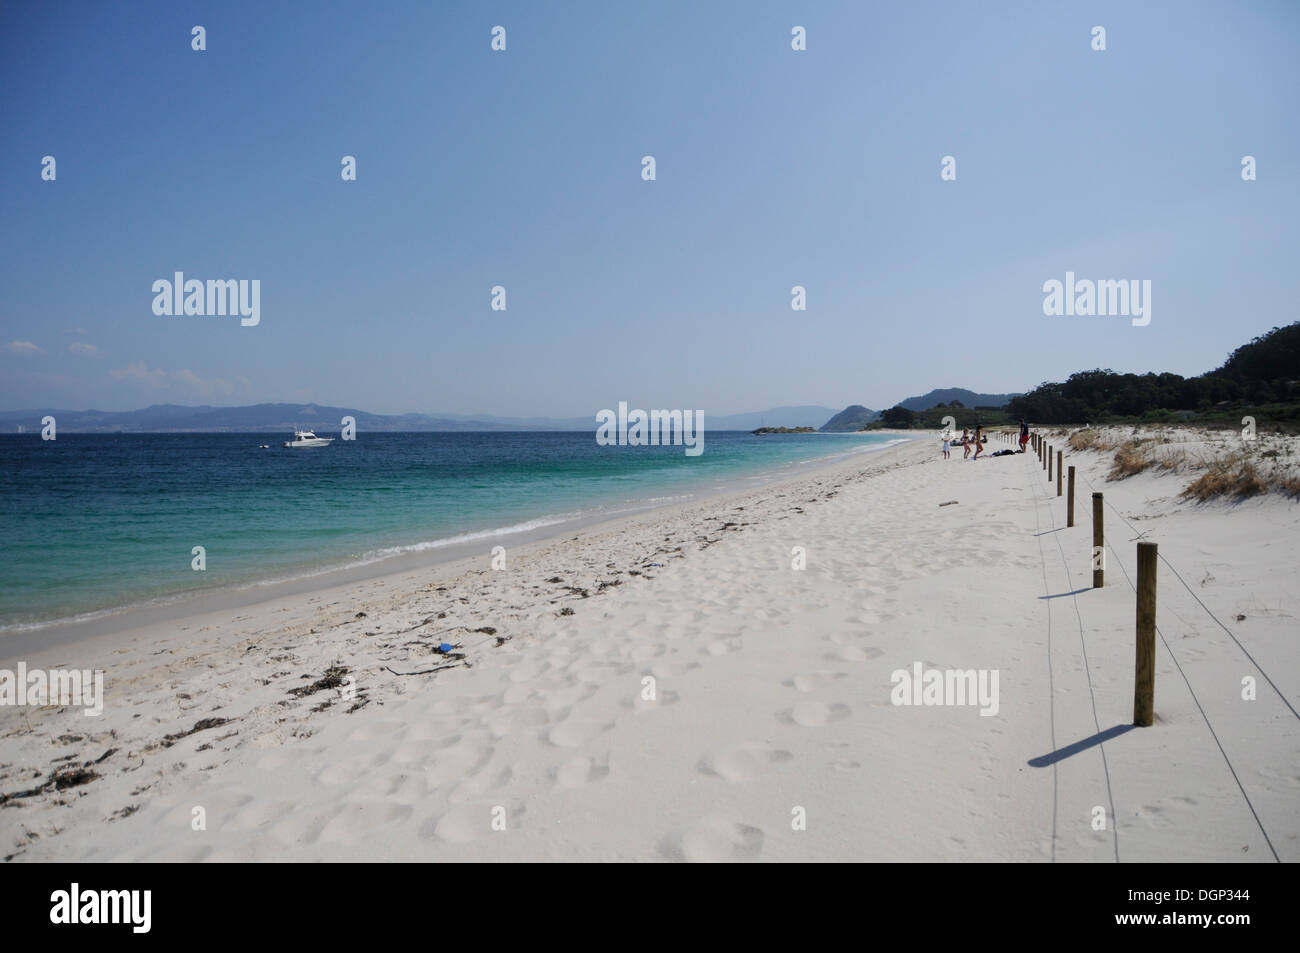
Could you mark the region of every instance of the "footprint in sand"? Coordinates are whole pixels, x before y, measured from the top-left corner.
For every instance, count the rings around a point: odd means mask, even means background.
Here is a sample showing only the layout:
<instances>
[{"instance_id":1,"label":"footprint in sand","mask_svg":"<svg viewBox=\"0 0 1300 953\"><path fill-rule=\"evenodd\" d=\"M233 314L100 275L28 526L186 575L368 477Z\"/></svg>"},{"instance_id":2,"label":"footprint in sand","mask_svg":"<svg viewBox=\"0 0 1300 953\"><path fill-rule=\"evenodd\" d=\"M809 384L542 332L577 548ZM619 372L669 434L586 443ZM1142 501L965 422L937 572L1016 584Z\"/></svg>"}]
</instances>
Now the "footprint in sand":
<instances>
[{"instance_id":1,"label":"footprint in sand","mask_svg":"<svg viewBox=\"0 0 1300 953\"><path fill-rule=\"evenodd\" d=\"M589 757L577 757L564 762L552 771L556 787L561 790L578 788L607 777L609 770L607 759L597 759Z\"/></svg>"},{"instance_id":2,"label":"footprint in sand","mask_svg":"<svg viewBox=\"0 0 1300 953\"><path fill-rule=\"evenodd\" d=\"M435 715L462 715L481 712L494 706L496 699L493 695L477 696L466 696L462 695L440 701L429 707L429 713Z\"/></svg>"},{"instance_id":3,"label":"footprint in sand","mask_svg":"<svg viewBox=\"0 0 1300 953\"><path fill-rule=\"evenodd\" d=\"M855 616L850 616L845 620L847 625L854 628L875 626L879 624L881 620L880 616L873 612L867 611Z\"/></svg>"},{"instance_id":4,"label":"footprint in sand","mask_svg":"<svg viewBox=\"0 0 1300 953\"><path fill-rule=\"evenodd\" d=\"M706 647L705 651L712 656L720 656L743 649L743 639L740 637L726 639L713 641Z\"/></svg>"},{"instance_id":5,"label":"footprint in sand","mask_svg":"<svg viewBox=\"0 0 1300 953\"><path fill-rule=\"evenodd\" d=\"M315 780L319 783L329 785L345 785L351 783L363 775L387 762L393 753L389 750L383 750L358 758L330 762L316 775Z\"/></svg>"},{"instance_id":6,"label":"footprint in sand","mask_svg":"<svg viewBox=\"0 0 1300 953\"><path fill-rule=\"evenodd\" d=\"M343 796L345 800L372 801L389 801L399 804L414 804L423 799L428 793L428 786L424 778L419 774L402 772L395 775L377 777L358 786Z\"/></svg>"},{"instance_id":7,"label":"footprint in sand","mask_svg":"<svg viewBox=\"0 0 1300 953\"><path fill-rule=\"evenodd\" d=\"M678 703L680 699L679 693L674 690L665 690L659 689L655 700L646 700L639 692L630 700L623 700L622 705L626 708L630 708L637 713L653 711Z\"/></svg>"},{"instance_id":8,"label":"footprint in sand","mask_svg":"<svg viewBox=\"0 0 1300 953\"><path fill-rule=\"evenodd\" d=\"M521 683L529 681L541 675L550 669L550 665L540 661L523 661L511 668L506 675L509 682L516 683Z\"/></svg>"},{"instance_id":9,"label":"footprint in sand","mask_svg":"<svg viewBox=\"0 0 1300 953\"><path fill-rule=\"evenodd\" d=\"M632 665L594 662L584 662L575 663L568 672L579 681L585 683L602 684L619 676L635 670Z\"/></svg>"},{"instance_id":10,"label":"footprint in sand","mask_svg":"<svg viewBox=\"0 0 1300 953\"><path fill-rule=\"evenodd\" d=\"M650 672L657 678L678 678L690 671L702 667L700 663L694 662L660 662L651 667Z\"/></svg>"},{"instance_id":11,"label":"footprint in sand","mask_svg":"<svg viewBox=\"0 0 1300 953\"><path fill-rule=\"evenodd\" d=\"M310 755L318 755L324 752L325 748L308 749L301 746L292 746L288 747L282 747L268 753L256 762L257 770L264 772L269 772L298 761ZM254 741L255 747L261 747L261 737ZM277 740L277 744L283 743Z\"/></svg>"},{"instance_id":12,"label":"footprint in sand","mask_svg":"<svg viewBox=\"0 0 1300 953\"><path fill-rule=\"evenodd\" d=\"M839 672L818 672L795 676L782 683L787 687L794 687L798 692L807 693L815 692L829 687L839 680L847 677L847 673Z\"/></svg>"},{"instance_id":13,"label":"footprint in sand","mask_svg":"<svg viewBox=\"0 0 1300 953\"><path fill-rule=\"evenodd\" d=\"M751 742L726 751L718 755L701 759L697 768L703 773L718 776L730 782L745 782L753 779L772 766L791 760L794 755L789 751L775 748L759 743Z\"/></svg>"},{"instance_id":14,"label":"footprint in sand","mask_svg":"<svg viewBox=\"0 0 1300 953\"><path fill-rule=\"evenodd\" d=\"M224 826L239 830L250 830L275 821L291 811L295 806L295 802L286 800L265 801L249 804L234 814Z\"/></svg>"},{"instance_id":15,"label":"footprint in sand","mask_svg":"<svg viewBox=\"0 0 1300 953\"><path fill-rule=\"evenodd\" d=\"M531 699L536 693L534 688L526 684L516 684L509 687L502 695L502 703L510 705L518 704Z\"/></svg>"},{"instance_id":16,"label":"footprint in sand","mask_svg":"<svg viewBox=\"0 0 1300 953\"><path fill-rule=\"evenodd\" d=\"M431 754L429 763L424 767L424 777L431 787L437 787L450 782L463 779L480 769L490 761L495 750L485 737L451 736L442 747Z\"/></svg>"},{"instance_id":17,"label":"footprint in sand","mask_svg":"<svg viewBox=\"0 0 1300 953\"><path fill-rule=\"evenodd\" d=\"M565 708L586 700L598 692L599 686L592 683L580 683L545 693L544 699L546 704L552 708Z\"/></svg>"},{"instance_id":18,"label":"footprint in sand","mask_svg":"<svg viewBox=\"0 0 1300 953\"><path fill-rule=\"evenodd\" d=\"M383 825L406 818L412 811L411 806L394 803L368 802L364 803L344 803L324 825L316 839L321 843L332 843L355 844L371 831Z\"/></svg>"},{"instance_id":19,"label":"footprint in sand","mask_svg":"<svg viewBox=\"0 0 1300 953\"><path fill-rule=\"evenodd\" d=\"M269 834L287 845L311 845L317 842L320 832L335 815L335 811L328 809L317 809L309 812L300 807L270 829Z\"/></svg>"},{"instance_id":20,"label":"footprint in sand","mask_svg":"<svg viewBox=\"0 0 1300 953\"><path fill-rule=\"evenodd\" d=\"M1137 818L1145 823L1153 830L1162 830L1174 827L1176 823L1175 819L1169 816L1164 806L1148 804L1140 807L1136 813Z\"/></svg>"},{"instance_id":21,"label":"footprint in sand","mask_svg":"<svg viewBox=\"0 0 1300 953\"><path fill-rule=\"evenodd\" d=\"M559 747L578 747L590 741L602 733L613 727L613 723L604 723L592 720L568 719L550 729L548 736L550 743Z\"/></svg>"},{"instance_id":22,"label":"footprint in sand","mask_svg":"<svg viewBox=\"0 0 1300 953\"><path fill-rule=\"evenodd\" d=\"M874 634L868 631L856 629L848 632L841 631L832 633L828 636L829 640L837 645L860 645L863 641L871 638Z\"/></svg>"},{"instance_id":23,"label":"footprint in sand","mask_svg":"<svg viewBox=\"0 0 1300 953\"><path fill-rule=\"evenodd\" d=\"M356 742L372 740L376 738L384 738L399 742L403 736L406 726L404 722L388 720L389 721L372 721L357 728L349 736L348 740Z\"/></svg>"},{"instance_id":24,"label":"footprint in sand","mask_svg":"<svg viewBox=\"0 0 1300 953\"><path fill-rule=\"evenodd\" d=\"M852 712L848 704L836 703L830 704L818 701L807 700L799 702L791 709L777 714L780 720L794 723L806 727L819 727L848 718Z\"/></svg>"},{"instance_id":25,"label":"footprint in sand","mask_svg":"<svg viewBox=\"0 0 1300 953\"><path fill-rule=\"evenodd\" d=\"M723 818L709 817L691 826L679 837L670 838L661 845L661 853L670 859L695 863L747 861L756 859L761 852L764 836L761 829Z\"/></svg>"},{"instance_id":26,"label":"footprint in sand","mask_svg":"<svg viewBox=\"0 0 1300 953\"><path fill-rule=\"evenodd\" d=\"M441 719L422 719L410 725L406 732L407 743L434 740L439 741L464 730L472 723L474 719L462 718L443 718Z\"/></svg>"},{"instance_id":27,"label":"footprint in sand","mask_svg":"<svg viewBox=\"0 0 1300 953\"><path fill-rule=\"evenodd\" d=\"M493 830L493 821L499 818L504 819L506 831L511 829L522 810L513 811L501 805L480 803L460 805L452 808L424 825L419 832L421 837L428 839L434 838L451 843L465 843L491 833L501 833ZM504 816L498 811L498 807L504 808Z\"/></svg>"},{"instance_id":28,"label":"footprint in sand","mask_svg":"<svg viewBox=\"0 0 1300 953\"><path fill-rule=\"evenodd\" d=\"M870 647L865 649L850 645L841 646L836 652L827 653L825 657L828 661L846 661L857 662L868 661L880 657L884 654L881 649Z\"/></svg>"},{"instance_id":29,"label":"footprint in sand","mask_svg":"<svg viewBox=\"0 0 1300 953\"><path fill-rule=\"evenodd\" d=\"M509 786L513 778L513 771L507 766L495 775L491 775L485 770L469 776L463 783L455 787L448 795L448 801L453 802L460 802L474 800L481 800L491 792L503 790Z\"/></svg>"},{"instance_id":30,"label":"footprint in sand","mask_svg":"<svg viewBox=\"0 0 1300 953\"><path fill-rule=\"evenodd\" d=\"M623 640L611 639L601 639L588 644L588 652L593 657L613 656L618 654L624 646Z\"/></svg>"},{"instance_id":31,"label":"footprint in sand","mask_svg":"<svg viewBox=\"0 0 1300 953\"><path fill-rule=\"evenodd\" d=\"M543 727L549 723L551 719L546 709L538 707L515 707L495 712L486 717L484 723L496 738L501 738L509 735Z\"/></svg>"},{"instance_id":32,"label":"footprint in sand","mask_svg":"<svg viewBox=\"0 0 1300 953\"><path fill-rule=\"evenodd\" d=\"M202 791L194 793L184 800L178 801L176 807L165 816L164 823L170 825L181 825L189 827L193 818L193 807L200 807L204 809L210 827L219 825L213 823L229 813L244 807L253 801L253 797L246 793L227 789Z\"/></svg>"}]
</instances>

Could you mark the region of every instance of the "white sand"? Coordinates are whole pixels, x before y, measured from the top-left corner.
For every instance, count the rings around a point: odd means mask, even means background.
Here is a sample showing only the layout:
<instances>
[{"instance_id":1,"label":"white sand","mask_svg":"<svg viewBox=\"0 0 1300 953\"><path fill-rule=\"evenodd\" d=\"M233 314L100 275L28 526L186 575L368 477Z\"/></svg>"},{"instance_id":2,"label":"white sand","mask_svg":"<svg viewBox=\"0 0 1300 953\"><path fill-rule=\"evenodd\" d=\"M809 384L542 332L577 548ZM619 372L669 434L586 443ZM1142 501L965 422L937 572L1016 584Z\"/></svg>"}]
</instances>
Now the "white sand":
<instances>
[{"instance_id":1,"label":"white sand","mask_svg":"<svg viewBox=\"0 0 1300 953\"><path fill-rule=\"evenodd\" d=\"M1211 612L1300 709L1300 653L1296 622L1300 506L1280 497L1198 505L1175 500L1188 475L1155 471L1108 484L1109 454L1066 454L1079 469L1078 526L1064 530L1065 508L1034 457L940 461L938 440L926 439L757 492L659 512L509 553L506 571L490 571L489 557L193 619L26 661L106 670L108 704L97 720L74 709L0 708L0 793L32 788L59 766L98 760L96 780L0 805L0 853L16 860L508 860L807 859L1108 861L1300 859L1300 722ZM1156 725L1089 741L1133 718L1135 538L1153 540L1190 589L1161 563ZM999 713L985 718L973 707L892 706L890 673L917 663L934 668L999 670ZM1107 494L1108 587L1091 591L1090 492ZM331 690L294 698L335 660L352 670L364 707ZM426 643L462 642L471 666L405 677L441 663ZM232 721L161 746L162 739L214 716ZM1242 700L1244 676L1258 680L1258 700ZM791 569L794 546L806 547L807 570ZM655 701L642 699L646 676L655 679Z\"/></svg>"}]
</instances>

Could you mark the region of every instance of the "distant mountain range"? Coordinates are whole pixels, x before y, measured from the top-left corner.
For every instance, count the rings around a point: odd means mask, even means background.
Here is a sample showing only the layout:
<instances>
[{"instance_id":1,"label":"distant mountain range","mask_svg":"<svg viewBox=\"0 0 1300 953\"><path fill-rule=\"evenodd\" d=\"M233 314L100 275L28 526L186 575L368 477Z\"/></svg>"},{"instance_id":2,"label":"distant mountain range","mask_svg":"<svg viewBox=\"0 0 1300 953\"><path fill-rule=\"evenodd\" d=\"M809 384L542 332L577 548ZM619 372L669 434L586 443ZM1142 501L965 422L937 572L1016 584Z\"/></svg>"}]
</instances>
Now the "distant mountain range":
<instances>
[{"instance_id":1,"label":"distant mountain range","mask_svg":"<svg viewBox=\"0 0 1300 953\"><path fill-rule=\"evenodd\" d=\"M930 409L941 403L949 405L958 400L966 408L983 407L1004 407L1013 397L1022 396L1018 393L1004 394L981 394L962 388L947 388L933 390L921 396L907 398L897 405L913 411L922 411Z\"/></svg>"},{"instance_id":2,"label":"distant mountain range","mask_svg":"<svg viewBox=\"0 0 1300 953\"><path fill-rule=\"evenodd\" d=\"M226 432L289 432L295 429L309 429L329 433L340 431L343 416L355 417L357 429L362 432L513 431L587 431L596 429L595 416L566 418L414 413L395 415L375 414L353 408L297 403L267 403L237 407L154 405L140 410L116 412L47 408L0 412L0 433L15 433L20 426L28 432L39 432L43 416L54 416L60 431L69 433ZM762 427L777 428L815 427L822 432L857 432L880 417L880 412L854 404L839 412L820 405L775 407L764 411L704 417L707 429L749 431ZM967 407L1005 405L1014 395L979 394L962 388L947 388L901 401L901 406L918 411L957 400Z\"/></svg>"},{"instance_id":3,"label":"distant mountain range","mask_svg":"<svg viewBox=\"0 0 1300 953\"><path fill-rule=\"evenodd\" d=\"M563 418L535 417L521 418L486 415L428 414L382 415L349 408L310 404L268 403L239 407L155 405L140 410L119 412L61 410L52 408L0 412L0 432L13 433L21 426L28 432L39 432L43 416L54 416L59 432L126 433L163 432L289 432L295 429L311 429L329 433L340 431L343 416L354 417L358 431L384 432L481 431L595 431L595 413L587 417ZM715 417L705 416L705 426L712 430L752 430L761 426L778 427L815 426L835 413L833 409L819 406L797 406Z\"/></svg>"},{"instance_id":4,"label":"distant mountain range","mask_svg":"<svg viewBox=\"0 0 1300 953\"><path fill-rule=\"evenodd\" d=\"M861 405L851 405L844 410L836 414L818 429L823 432L854 432L863 430L867 425L879 417L879 412L871 410Z\"/></svg>"},{"instance_id":5,"label":"distant mountain range","mask_svg":"<svg viewBox=\"0 0 1300 953\"><path fill-rule=\"evenodd\" d=\"M927 410L940 404L951 405L955 400L967 408L982 407L1002 407L1019 394L981 394L962 388L934 389L926 394L905 399L897 405L916 412ZM862 405L851 405L832 417L819 428L822 432L857 432L881 417L881 412L872 410Z\"/></svg>"}]
</instances>

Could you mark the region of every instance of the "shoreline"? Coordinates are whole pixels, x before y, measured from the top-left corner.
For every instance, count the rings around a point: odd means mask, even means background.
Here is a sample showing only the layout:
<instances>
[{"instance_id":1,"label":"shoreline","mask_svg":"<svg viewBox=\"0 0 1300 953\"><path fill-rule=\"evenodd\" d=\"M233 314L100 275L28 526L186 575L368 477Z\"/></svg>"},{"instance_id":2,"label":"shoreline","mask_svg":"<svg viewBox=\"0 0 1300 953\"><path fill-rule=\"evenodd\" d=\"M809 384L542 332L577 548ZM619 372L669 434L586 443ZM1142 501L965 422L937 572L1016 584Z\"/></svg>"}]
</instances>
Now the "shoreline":
<instances>
[{"instance_id":1,"label":"shoreline","mask_svg":"<svg viewBox=\"0 0 1300 953\"><path fill-rule=\"evenodd\" d=\"M890 448L917 436L906 431L877 431L895 439L891 442L860 447L738 475L737 480L754 484L743 489L697 487L688 491L689 499L680 502L680 494L663 500L628 501L613 512L543 515L527 522L547 521L542 526L510 532L495 529L427 541L384 556L382 549L345 563L299 573L292 572L261 582L240 582L97 609L66 617L0 627L0 662L49 647L70 646L157 624L182 622L191 617L251 608L264 603L421 570L490 558L485 552L498 545L510 549L555 539L570 533L615 525L622 520L770 486Z\"/></svg>"},{"instance_id":2,"label":"shoreline","mask_svg":"<svg viewBox=\"0 0 1300 953\"><path fill-rule=\"evenodd\" d=\"M410 553L402 553L262 583L242 584L105 609L80 616L0 630L0 664L61 653L84 644L101 645L121 634L201 620L208 625L226 616L289 600L319 597L369 583L436 571L458 575L491 561L490 546L502 545L508 552L531 549L577 533L578 537L611 532L642 517L670 516L678 510L717 502L780 485L895 449L919 437L907 431L877 431L895 440L740 476L755 484L744 488L698 489L691 499L633 505L615 514L589 514L559 520L538 528L498 536L492 535Z\"/></svg>"}]
</instances>

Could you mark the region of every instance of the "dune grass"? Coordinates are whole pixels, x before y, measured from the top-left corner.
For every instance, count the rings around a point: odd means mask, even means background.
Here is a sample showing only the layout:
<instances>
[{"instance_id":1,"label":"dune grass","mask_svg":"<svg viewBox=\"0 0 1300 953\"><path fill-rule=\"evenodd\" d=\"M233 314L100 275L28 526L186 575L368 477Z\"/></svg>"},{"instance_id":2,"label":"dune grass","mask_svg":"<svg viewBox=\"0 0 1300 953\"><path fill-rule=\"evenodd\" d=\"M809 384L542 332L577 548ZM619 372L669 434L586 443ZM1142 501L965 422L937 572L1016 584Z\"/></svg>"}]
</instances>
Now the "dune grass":
<instances>
[{"instance_id":1,"label":"dune grass","mask_svg":"<svg viewBox=\"0 0 1300 953\"><path fill-rule=\"evenodd\" d=\"M1254 461L1244 452L1239 451L1224 458L1209 462L1207 471L1183 489L1182 497L1202 502L1220 498L1243 499L1266 493L1270 488L1270 481L1262 475Z\"/></svg>"},{"instance_id":2,"label":"dune grass","mask_svg":"<svg viewBox=\"0 0 1300 953\"><path fill-rule=\"evenodd\" d=\"M1106 479L1112 481L1126 478L1145 471L1156 463L1147 440L1131 440L1121 445L1115 452L1112 467Z\"/></svg>"}]
</instances>

